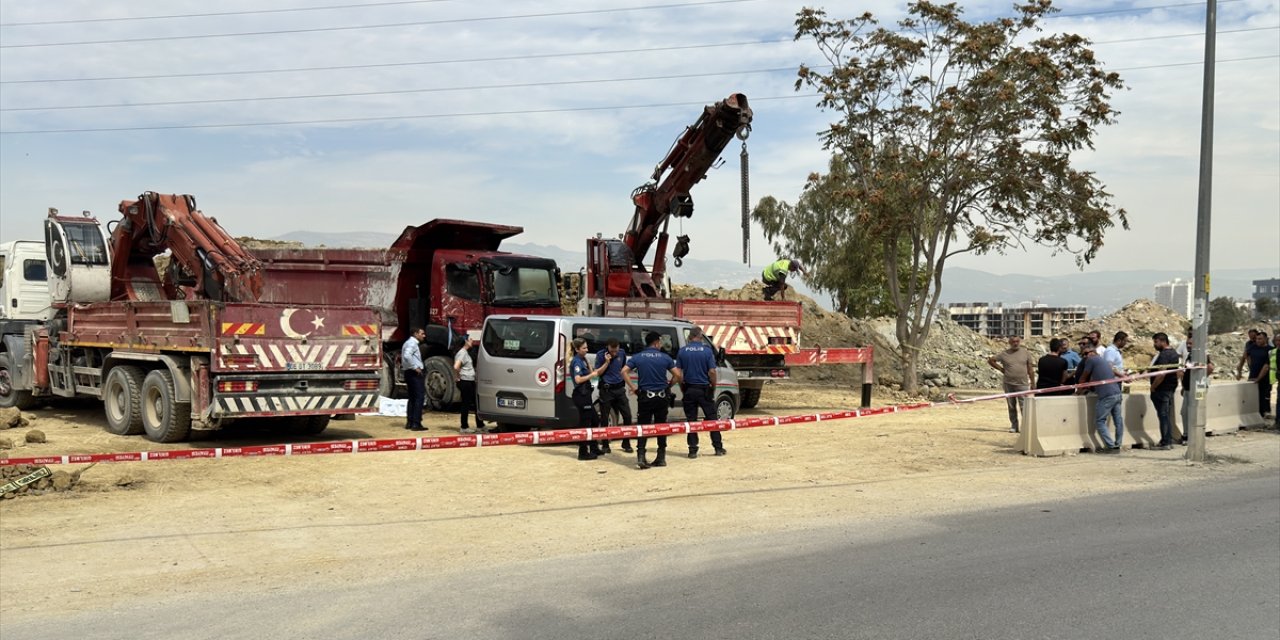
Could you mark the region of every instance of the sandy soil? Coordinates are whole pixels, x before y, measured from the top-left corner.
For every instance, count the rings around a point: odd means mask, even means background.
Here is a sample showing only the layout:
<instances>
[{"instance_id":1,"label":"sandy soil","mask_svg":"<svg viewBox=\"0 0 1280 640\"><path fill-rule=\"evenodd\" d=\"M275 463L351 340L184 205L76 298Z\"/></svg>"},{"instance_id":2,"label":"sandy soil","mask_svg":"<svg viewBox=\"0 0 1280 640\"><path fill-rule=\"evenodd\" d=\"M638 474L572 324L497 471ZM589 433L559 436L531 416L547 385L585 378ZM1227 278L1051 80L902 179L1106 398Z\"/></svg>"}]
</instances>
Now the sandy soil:
<instances>
[{"instance_id":1,"label":"sandy soil","mask_svg":"<svg viewBox=\"0 0 1280 640\"><path fill-rule=\"evenodd\" d=\"M683 540L849 522L849 526L872 526L883 518L913 517L1073 498L1103 493L1203 481L1256 471L1280 475L1280 439L1275 432L1250 432L1209 439L1214 462L1189 465L1182 452L1130 451L1120 456L1083 455L1039 460L1014 453L1002 403L985 403L842 421L746 430L725 435L729 456L686 459L683 437L672 438L668 468L639 471L621 451L594 462L577 462L572 445L299 457L100 464L86 472L77 490L0 502L0 616L9 621L39 617L51 611L97 610L229 590L265 591L298 588L316 581L354 583L599 550L673 544ZM49 442L15 448L13 456L167 448L136 437L114 437L101 429L100 409L92 404L38 410L32 427L45 431ZM858 391L789 384L767 387L759 408L741 415L785 415L856 407ZM317 441L403 435L401 419L373 417L335 423ZM252 433L171 448L288 442L272 434ZM427 421L431 435L456 433L456 416L433 414Z\"/></svg>"}]
</instances>

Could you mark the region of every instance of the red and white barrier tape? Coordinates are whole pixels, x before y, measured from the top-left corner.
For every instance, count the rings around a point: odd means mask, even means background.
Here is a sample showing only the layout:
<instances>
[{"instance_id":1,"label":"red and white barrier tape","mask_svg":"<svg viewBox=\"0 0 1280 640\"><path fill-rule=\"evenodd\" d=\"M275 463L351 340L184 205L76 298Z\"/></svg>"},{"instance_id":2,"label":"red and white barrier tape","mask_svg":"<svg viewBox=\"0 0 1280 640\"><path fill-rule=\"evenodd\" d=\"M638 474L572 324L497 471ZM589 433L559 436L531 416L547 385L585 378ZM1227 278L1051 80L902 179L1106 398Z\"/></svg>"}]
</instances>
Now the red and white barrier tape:
<instances>
[{"instance_id":1,"label":"red and white barrier tape","mask_svg":"<svg viewBox=\"0 0 1280 640\"><path fill-rule=\"evenodd\" d=\"M407 438L350 440L344 441L112 453L76 454L0 459L0 466L17 465L43 465L248 457L370 453L388 451L417 451L519 445L531 445L674 435L696 432L723 431L851 419L945 406L1091 387L1118 381L1126 382L1181 370L1171 369L1098 382L984 396L960 400L952 398L947 402L923 402L882 407L789 416L618 426L507 433Z\"/></svg>"}]
</instances>

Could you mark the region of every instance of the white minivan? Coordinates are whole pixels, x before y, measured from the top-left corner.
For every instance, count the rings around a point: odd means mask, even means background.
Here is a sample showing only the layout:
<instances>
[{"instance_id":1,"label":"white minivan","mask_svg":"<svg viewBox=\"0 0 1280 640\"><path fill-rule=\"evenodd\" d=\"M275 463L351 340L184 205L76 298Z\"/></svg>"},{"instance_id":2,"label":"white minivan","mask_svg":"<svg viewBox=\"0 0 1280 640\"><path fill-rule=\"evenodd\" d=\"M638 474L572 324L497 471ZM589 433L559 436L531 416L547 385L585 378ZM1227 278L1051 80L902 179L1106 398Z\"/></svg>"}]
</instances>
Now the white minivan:
<instances>
[{"instance_id":1,"label":"white minivan","mask_svg":"<svg viewBox=\"0 0 1280 640\"><path fill-rule=\"evenodd\" d=\"M572 384L566 384L566 372L572 359L571 341L580 337L587 340L589 363L611 338L619 339L620 348L630 355L643 349L643 336L651 330L662 335L662 349L674 358L680 347L687 343L689 331L695 326L687 321L569 316L534 316L494 315L485 319L476 363L478 412L481 419L510 427L539 428L572 428L578 426L578 413L571 400ZM736 373L724 359L722 350L717 349L718 371L714 398L719 419L733 418L739 405L739 387ZM673 387L673 404L668 420L683 420L679 385ZM637 415L634 395L629 395L633 417Z\"/></svg>"}]
</instances>

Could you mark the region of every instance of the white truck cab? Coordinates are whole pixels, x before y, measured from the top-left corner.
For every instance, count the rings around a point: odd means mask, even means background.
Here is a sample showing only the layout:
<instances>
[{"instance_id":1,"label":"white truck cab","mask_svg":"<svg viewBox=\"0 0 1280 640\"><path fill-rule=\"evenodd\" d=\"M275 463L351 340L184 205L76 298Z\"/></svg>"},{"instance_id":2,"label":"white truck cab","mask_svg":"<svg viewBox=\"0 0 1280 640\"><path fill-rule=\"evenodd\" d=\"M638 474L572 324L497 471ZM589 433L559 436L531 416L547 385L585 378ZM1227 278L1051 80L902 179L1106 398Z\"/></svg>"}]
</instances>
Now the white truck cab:
<instances>
[{"instance_id":1,"label":"white truck cab","mask_svg":"<svg viewBox=\"0 0 1280 640\"><path fill-rule=\"evenodd\" d=\"M48 281L45 247L42 241L10 241L0 245L0 320L11 321L46 321L52 316L52 302Z\"/></svg>"}]
</instances>

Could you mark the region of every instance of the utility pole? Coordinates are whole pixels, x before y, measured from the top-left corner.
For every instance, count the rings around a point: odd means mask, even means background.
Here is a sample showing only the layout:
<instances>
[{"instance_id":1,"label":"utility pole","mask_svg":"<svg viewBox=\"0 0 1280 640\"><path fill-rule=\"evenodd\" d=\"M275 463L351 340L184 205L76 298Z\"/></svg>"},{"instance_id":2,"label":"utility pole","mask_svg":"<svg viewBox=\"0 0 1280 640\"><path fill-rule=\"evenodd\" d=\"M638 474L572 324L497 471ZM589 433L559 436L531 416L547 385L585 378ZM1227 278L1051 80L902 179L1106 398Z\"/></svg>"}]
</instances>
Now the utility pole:
<instances>
[{"instance_id":1,"label":"utility pole","mask_svg":"<svg viewBox=\"0 0 1280 640\"><path fill-rule=\"evenodd\" d=\"M1203 365L1207 362L1210 277L1209 273L1214 111L1216 22L1216 0L1207 0L1204 55L1199 187L1195 260L1195 298L1192 322L1193 344L1190 356L1192 362ZM1208 384L1207 372L1204 368L1189 371L1191 382L1187 391L1192 394L1188 402L1188 425L1184 425L1187 441L1186 460L1202 463L1206 458L1204 412L1201 408Z\"/></svg>"}]
</instances>

